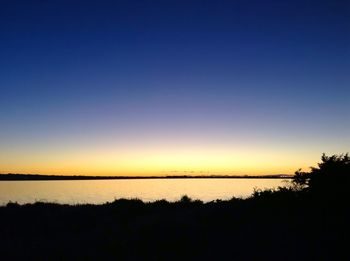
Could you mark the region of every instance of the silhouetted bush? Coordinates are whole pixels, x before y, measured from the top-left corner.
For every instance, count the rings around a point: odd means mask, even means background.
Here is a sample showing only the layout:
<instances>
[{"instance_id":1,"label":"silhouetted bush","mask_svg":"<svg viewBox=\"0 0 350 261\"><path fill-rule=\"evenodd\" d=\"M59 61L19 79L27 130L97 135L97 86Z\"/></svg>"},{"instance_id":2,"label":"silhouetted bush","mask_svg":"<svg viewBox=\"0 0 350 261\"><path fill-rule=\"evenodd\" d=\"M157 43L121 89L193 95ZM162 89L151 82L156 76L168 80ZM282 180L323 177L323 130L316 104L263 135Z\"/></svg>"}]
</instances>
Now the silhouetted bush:
<instances>
[{"instance_id":1,"label":"silhouetted bush","mask_svg":"<svg viewBox=\"0 0 350 261\"><path fill-rule=\"evenodd\" d=\"M339 199L347 194L350 186L350 158L348 154L342 154L338 155L326 156L324 153L321 158L321 162L318 163L318 167L311 167L311 170L308 172L302 172L300 169L296 172L292 182L297 190L305 190L313 194L318 196L325 195L329 198L336 197Z\"/></svg>"}]
</instances>

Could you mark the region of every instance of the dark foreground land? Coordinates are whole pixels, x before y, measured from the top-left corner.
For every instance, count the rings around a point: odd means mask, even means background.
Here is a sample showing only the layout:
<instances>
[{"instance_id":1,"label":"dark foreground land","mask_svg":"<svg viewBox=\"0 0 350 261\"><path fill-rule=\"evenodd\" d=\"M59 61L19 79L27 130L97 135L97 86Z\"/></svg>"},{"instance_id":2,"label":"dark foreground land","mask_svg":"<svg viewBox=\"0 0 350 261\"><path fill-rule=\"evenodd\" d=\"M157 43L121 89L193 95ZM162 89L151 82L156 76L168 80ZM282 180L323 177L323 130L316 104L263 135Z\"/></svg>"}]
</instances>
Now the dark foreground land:
<instances>
[{"instance_id":1,"label":"dark foreground land","mask_svg":"<svg viewBox=\"0 0 350 261\"><path fill-rule=\"evenodd\" d=\"M19 205L12 203L0 208L0 260L7 260L349 260L349 227L350 213L348 188L349 184L349 158L340 156L335 158L325 157L319 167L308 173L297 172L291 187L278 189L274 191L256 191L251 198L205 203L184 197L178 202L172 203L161 201L147 203L137 200L119 200L101 205L84 205L74 206L45 203L39 203L28 205ZM334 161L337 165L329 167Z\"/></svg>"},{"instance_id":2,"label":"dark foreground land","mask_svg":"<svg viewBox=\"0 0 350 261\"><path fill-rule=\"evenodd\" d=\"M267 195L246 200L235 200L203 204L199 202L191 202L185 198L176 204L163 201L147 204L137 200L119 200L108 204L96 206L91 205L71 206L43 203L21 206L10 204L0 209L1 260L126 260L181 260L185 259L200 260L343 260L350 255L344 247L349 241L348 227L350 207L326 204L303 199L287 193L281 197L274 195Z\"/></svg>"}]
</instances>

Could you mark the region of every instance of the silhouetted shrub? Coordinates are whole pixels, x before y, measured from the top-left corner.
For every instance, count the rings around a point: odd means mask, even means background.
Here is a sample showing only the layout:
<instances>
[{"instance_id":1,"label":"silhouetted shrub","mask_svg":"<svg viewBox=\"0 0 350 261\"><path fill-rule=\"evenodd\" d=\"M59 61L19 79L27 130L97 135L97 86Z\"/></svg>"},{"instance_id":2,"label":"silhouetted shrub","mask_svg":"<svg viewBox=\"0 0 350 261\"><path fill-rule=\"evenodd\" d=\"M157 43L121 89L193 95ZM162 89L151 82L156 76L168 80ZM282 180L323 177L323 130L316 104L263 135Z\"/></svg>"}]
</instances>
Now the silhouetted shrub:
<instances>
[{"instance_id":1,"label":"silhouetted shrub","mask_svg":"<svg viewBox=\"0 0 350 261\"><path fill-rule=\"evenodd\" d=\"M9 208L13 208L21 206L16 202L13 202L11 201L7 203L6 207Z\"/></svg>"},{"instance_id":2,"label":"silhouetted shrub","mask_svg":"<svg viewBox=\"0 0 350 261\"><path fill-rule=\"evenodd\" d=\"M187 203L191 203L192 201L192 199L186 195L185 195L181 197L180 202L186 204Z\"/></svg>"},{"instance_id":3,"label":"silhouetted shrub","mask_svg":"<svg viewBox=\"0 0 350 261\"><path fill-rule=\"evenodd\" d=\"M327 194L328 198L337 195L342 195L348 191L350 183L350 158L348 154L342 154L338 155L326 156L324 153L321 158L321 162L318 163L318 167L311 167L310 172L303 172L300 170L296 171L295 175L293 178L292 182L296 190L305 190L311 193L316 194Z\"/></svg>"}]
</instances>

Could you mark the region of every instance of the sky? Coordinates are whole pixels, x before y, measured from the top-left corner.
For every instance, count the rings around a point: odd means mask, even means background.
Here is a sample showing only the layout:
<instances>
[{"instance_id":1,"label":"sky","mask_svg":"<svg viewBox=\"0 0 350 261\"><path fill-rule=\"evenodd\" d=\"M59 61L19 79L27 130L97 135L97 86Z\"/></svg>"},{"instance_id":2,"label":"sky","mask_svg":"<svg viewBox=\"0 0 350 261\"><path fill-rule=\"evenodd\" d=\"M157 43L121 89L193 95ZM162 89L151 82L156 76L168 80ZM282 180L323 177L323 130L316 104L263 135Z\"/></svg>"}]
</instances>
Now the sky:
<instances>
[{"instance_id":1,"label":"sky","mask_svg":"<svg viewBox=\"0 0 350 261\"><path fill-rule=\"evenodd\" d=\"M350 152L350 2L337 0L321 1L276 1L245 0L229 1L150 1L16 1L4 0L0 5L0 173L28 173L74 175L200 175L275 174L282 173L291 174L298 169L316 165L323 152L329 154Z\"/></svg>"}]
</instances>

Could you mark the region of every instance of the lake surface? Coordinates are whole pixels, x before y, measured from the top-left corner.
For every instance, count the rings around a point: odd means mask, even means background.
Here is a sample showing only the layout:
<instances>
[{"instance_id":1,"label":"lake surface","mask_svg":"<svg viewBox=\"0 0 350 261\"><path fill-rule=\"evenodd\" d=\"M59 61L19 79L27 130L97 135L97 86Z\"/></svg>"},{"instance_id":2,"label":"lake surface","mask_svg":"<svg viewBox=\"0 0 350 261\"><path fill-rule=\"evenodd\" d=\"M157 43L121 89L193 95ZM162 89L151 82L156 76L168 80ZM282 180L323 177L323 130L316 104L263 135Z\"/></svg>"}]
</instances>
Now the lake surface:
<instances>
[{"instance_id":1,"label":"lake surface","mask_svg":"<svg viewBox=\"0 0 350 261\"><path fill-rule=\"evenodd\" d=\"M206 202L218 199L229 199L233 197L246 197L250 196L255 188L273 188L287 184L283 179L134 179L132 180L78 180L56 181L0 181L0 206L11 202L17 202L21 204L39 201L71 204L84 203L98 204L112 201L116 199L125 198L129 199L134 198L138 198L146 202L164 199L171 201L179 200L184 194L193 199L199 199Z\"/></svg>"}]
</instances>

